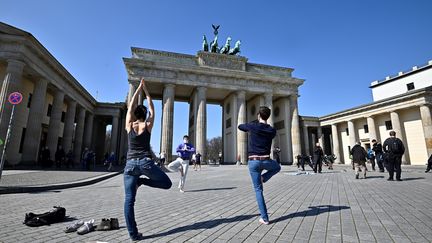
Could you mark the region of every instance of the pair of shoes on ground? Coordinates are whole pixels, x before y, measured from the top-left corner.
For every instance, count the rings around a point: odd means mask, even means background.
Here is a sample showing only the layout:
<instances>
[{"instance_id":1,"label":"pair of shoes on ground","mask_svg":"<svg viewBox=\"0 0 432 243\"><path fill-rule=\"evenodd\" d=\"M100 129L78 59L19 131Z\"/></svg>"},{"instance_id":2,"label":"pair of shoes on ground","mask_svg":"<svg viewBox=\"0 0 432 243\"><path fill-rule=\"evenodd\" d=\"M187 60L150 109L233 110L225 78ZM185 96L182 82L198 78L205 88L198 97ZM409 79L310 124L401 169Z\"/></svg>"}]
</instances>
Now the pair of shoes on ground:
<instances>
[{"instance_id":1,"label":"pair of shoes on ground","mask_svg":"<svg viewBox=\"0 0 432 243\"><path fill-rule=\"evenodd\" d=\"M117 218L103 218L100 223L96 226L96 230L98 231L102 231L115 230L119 229L119 223Z\"/></svg>"},{"instance_id":2,"label":"pair of shoes on ground","mask_svg":"<svg viewBox=\"0 0 432 243\"><path fill-rule=\"evenodd\" d=\"M392 181L395 179L391 178L388 178L387 181ZM398 178L397 177L396 181L404 181L402 179Z\"/></svg>"},{"instance_id":3,"label":"pair of shoes on ground","mask_svg":"<svg viewBox=\"0 0 432 243\"><path fill-rule=\"evenodd\" d=\"M81 235L86 234L94 230L94 219L92 219L88 221L79 220L68 226L66 228L64 231L66 233L76 232Z\"/></svg>"}]
</instances>

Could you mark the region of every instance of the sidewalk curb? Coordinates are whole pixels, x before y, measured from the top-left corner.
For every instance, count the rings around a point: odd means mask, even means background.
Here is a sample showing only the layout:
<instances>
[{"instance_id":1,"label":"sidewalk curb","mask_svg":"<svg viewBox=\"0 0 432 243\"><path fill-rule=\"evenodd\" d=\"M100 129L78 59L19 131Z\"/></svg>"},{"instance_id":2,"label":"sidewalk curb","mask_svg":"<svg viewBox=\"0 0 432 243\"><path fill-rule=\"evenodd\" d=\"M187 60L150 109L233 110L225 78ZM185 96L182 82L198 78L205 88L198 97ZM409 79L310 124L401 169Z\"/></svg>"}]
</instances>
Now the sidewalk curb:
<instances>
[{"instance_id":1,"label":"sidewalk curb","mask_svg":"<svg viewBox=\"0 0 432 243\"><path fill-rule=\"evenodd\" d=\"M80 187L97 183L104 180L108 179L123 173L123 169L122 171L114 172L107 174L74 182L48 185L32 186L4 187L0 187L0 194L9 194L20 193L39 192L60 189L65 189L69 188Z\"/></svg>"}]
</instances>

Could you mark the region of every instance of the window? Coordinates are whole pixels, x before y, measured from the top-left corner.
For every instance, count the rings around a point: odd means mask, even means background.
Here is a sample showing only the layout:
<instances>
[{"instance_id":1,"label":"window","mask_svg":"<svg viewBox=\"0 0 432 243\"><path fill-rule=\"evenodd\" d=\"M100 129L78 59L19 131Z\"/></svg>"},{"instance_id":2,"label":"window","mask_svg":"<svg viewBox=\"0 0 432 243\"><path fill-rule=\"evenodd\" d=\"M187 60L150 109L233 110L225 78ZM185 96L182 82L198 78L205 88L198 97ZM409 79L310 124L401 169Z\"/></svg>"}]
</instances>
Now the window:
<instances>
[{"instance_id":1,"label":"window","mask_svg":"<svg viewBox=\"0 0 432 243\"><path fill-rule=\"evenodd\" d=\"M231 118L230 118L226 120L226 128L230 128L231 126Z\"/></svg>"},{"instance_id":2,"label":"window","mask_svg":"<svg viewBox=\"0 0 432 243\"><path fill-rule=\"evenodd\" d=\"M393 129L392 126L392 122L390 121L385 121L386 130L392 130Z\"/></svg>"},{"instance_id":3,"label":"window","mask_svg":"<svg viewBox=\"0 0 432 243\"><path fill-rule=\"evenodd\" d=\"M28 101L27 106L27 108L30 108L31 104L32 97L32 93L29 93Z\"/></svg>"},{"instance_id":4,"label":"window","mask_svg":"<svg viewBox=\"0 0 432 243\"><path fill-rule=\"evenodd\" d=\"M408 92L409 91L415 89L414 83L411 82L411 83L406 84Z\"/></svg>"},{"instance_id":5,"label":"window","mask_svg":"<svg viewBox=\"0 0 432 243\"><path fill-rule=\"evenodd\" d=\"M364 125L364 131L365 133L369 133L368 125Z\"/></svg>"},{"instance_id":6,"label":"window","mask_svg":"<svg viewBox=\"0 0 432 243\"><path fill-rule=\"evenodd\" d=\"M51 104L48 105L47 116L50 117L51 116L52 106Z\"/></svg>"},{"instance_id":7,"label":"window","mask_svg":"<svg viewBox=\"0 0 432 243\"><path fill-rule=\"evenodd\" d=\"M23 128L21 138L19 150L19 153L22 153L24 140L26 131L26 128Z\"/></svg>"},{"instance_id":8,"label":"window","mask_svg":"<svg viewBox=\"0 0 432 243\"><path fill-rule=\"evenodd\" d=\"M346 130L346 135L349 136L349 129L348 128L344 129Z\"/></svg>"},{"instance_id":9,"label":"window","mask_svg":"<svg viewBox=\"0 0 432 243\"><path fill-rule=\"evenodd\" d=\"M61 117L61 122L64 123L65 119L65 113L63 110Z\"/></svg>"}]
</instances>

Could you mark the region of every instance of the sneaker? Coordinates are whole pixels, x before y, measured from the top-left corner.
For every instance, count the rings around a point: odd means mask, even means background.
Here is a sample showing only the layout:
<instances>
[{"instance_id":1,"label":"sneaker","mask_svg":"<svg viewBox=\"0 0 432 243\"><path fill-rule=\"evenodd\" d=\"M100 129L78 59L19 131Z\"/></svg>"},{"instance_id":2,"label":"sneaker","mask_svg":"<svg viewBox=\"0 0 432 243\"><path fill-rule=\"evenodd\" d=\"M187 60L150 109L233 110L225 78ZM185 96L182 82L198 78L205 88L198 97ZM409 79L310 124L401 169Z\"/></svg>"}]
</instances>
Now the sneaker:
<instances>
[{"instance_id":1,"label":"sneaker","mask_svg":"<svg viewBox=\"0 0 432 243\"><path fill-rule=\"evenodd\" d=\"M103 218L100 223L96 226L96 231L104 231L111 230L111 223L110 219L107 219Z\"/></svg>"},{"instance_id":2,"label":"sneaker","mask_svg":"<svg viewBox=\"0 0 432 243\"><path fill-rule=\"evenodd\" d=\"M81 220L77 221L76 221L72 224L66 227L64 231L65 233L69 233L77 231L77 229L83 225L85 223Z\"/></svg>"},{"instance_id":3,"label":"sneaker","mask_svg":"<svg viewBox=\"0 0 432 243\"><path fill-rule=\"evenodd\" d=\"M139 241L144 239L143 235L141 234L143 233L138 233L137 236L133 237L131 237L131 241L134 242Z\"/></svg>"},{"instance_id":4,"label":"sneaker","mask_svg":"<svg viewBox=\"0 0 432 243\"><path fill-rule=\"evenodd\" d=\"M354 177L357 179L359 179L359 175L358 174Z\"/></svg>"},{"instance_id":5,"label":"sneaker","mask_svg":"<svg viewBox=\"0 0 432 243\"><path fill-rule=\"evenodd\" d=\"M428 169L424 172L427 173L431 170Z\"/></svg>"},{"instance_id":6,"label":"sneaker","mask_svg":"<svg viewBox=\"0 0 432 243\"><path fill-rule=\"evenodd\" d=\"M84 222L84 224L76 230L79 235L83 235L88 233L94 230L94 225L93 227L94 221L94 219L91 219L91 220Z\"/></svg>"},{"instance_id":7,"label":"sneaker","mask_svg":"<svg viewBox=\"0 0 432 243\"><path fill-rule=\"evenodd\" d=\"M388 178L387 181L393 181L393 178Z\"/></svg>"},{"instance_id":8,"label":"sneaker","mask_svg":"<svg viewBox=\"0 0 432 243\"><path fill-rule=\"evenodd\" d=\"M395 180L397 181L403 181L403 180L399 178L397 179Z\"/></svg>"},{"instance_id":9,"label":"sneaker","mask_svg":"<svg viewBox=\"0 0 432 243\"><path fill-rule=\"evenodd\" d=\"M259 221L261 224L268 225L269 223L270 222L265 220L261 218L260 217Z\"/></svg>"},{"instance_id":10,"label":"sneaker","mask_svg":"<svg viewBox=\"0 0 432 243\"><path fill-rule=\"evenodd\" d=\"M117 218L112 218L110 219L111 229L114 230L118 230L119 228L119 222Z\"/></svg>"}]
</instances>

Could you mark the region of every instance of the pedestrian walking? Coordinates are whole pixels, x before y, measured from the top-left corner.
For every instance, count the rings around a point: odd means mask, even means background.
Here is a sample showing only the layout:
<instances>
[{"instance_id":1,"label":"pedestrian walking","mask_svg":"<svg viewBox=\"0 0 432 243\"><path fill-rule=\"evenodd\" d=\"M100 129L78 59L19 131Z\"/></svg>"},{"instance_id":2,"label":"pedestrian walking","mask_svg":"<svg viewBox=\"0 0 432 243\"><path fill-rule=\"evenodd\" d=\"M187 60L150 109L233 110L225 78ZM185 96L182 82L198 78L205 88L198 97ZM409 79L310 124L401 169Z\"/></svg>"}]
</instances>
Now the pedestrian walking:
<instances>
[{"instance_id":1,"label":"pedestrian walking","mask_svg":"<svg viewBox=\"0 0 432 243\"><path fill-rule=\"evenodd\" d=\"M322 173L322 162L324 154L322 149L319 143L316 143L316 146L313 152L313 169L315 173Z\"/></svg>"},{"instance_id":2,"label":"pedestrian walking","mask_svg":"<svg viewBox=\"0 0 432 243\"><path fill-rule=\"evenodd\" d=\"M376 162L378 166L379 170L381 173L384 172L384 161L383 151L381 143L380 143L375 139L373 139L372 141L373 147L372 145L372 150L374 151Z\"/></svg>"},{"instance_id":3,"label":"pedestrian walking","mask_svg":"<svg viewBox=\"0 0 432 243\"><path fill-rule=\"evenodd\" d=\"M271 177L278 173L282 167L274 160L270 159L271 146L273 138L276 136L276 129L269 125L267 121L271 114L271 110L265 106L261 106L257 115L258 120L253 122L239 125L238 130L245 132L249 132L248 155L248 166L255 192L257 202L261 217L260 217L259 222L266 225L269 224L269 219L263 193L263 184L269 181ZM264 174L261 173L265 170Z\"/></svg>"},{"instance_id":4,"label":"pedestrian walking","mask_svg":"<svg viewBox=\"0 0 432 243\"><path fill-rule=\"evenodd\" d=\"M402 157L405 151L405 148L402 141L398 138L396 136L396 132L391 130L389 134L391 136L385 140L383 145L383 149L385 153L385 162L387 166L387 170L389 173L389 178L386 180L392 181L394 180L393 175L394 177L394 172L396 172L396 180L398 181L402 181L401 176L401 169Z\"/></svg>"},{"instance_id":5,"label":"pedestrian walking","mask_svg":"<svg viewBox=\"0 0 432 243\"><path fill-rule=\"evenodd\" d=\"M194 168L194 169L196 172L199 166L199 170L201 170L201 162L202 156L198 151L195 155Z\"/></svg>"},{"instance_id":6,"label":"pedestrian walking","mask_svg":"<svg viewBox=\"0 0 432 243\"><path fill-rule=\"evenodd\" d=\"M138 231L135 219L134 207L136 195L139 187L142 185L164 189L171 189L172 183L168 176L157 166L153 162L150 144L151 133L154 123L155 112L152 99L146 87L144 79L142 79L139 86L136 90L128 106L125 123L128 136L128 148L127 159L124 171L124 184L125 192L124 213L128 232L132 241L142 240L143 236ZM142 105L138 105L138 96L143 91L145 93L149 108L147 117L147 108ZM144 175L148 178L141 178L140 175Z\"/></svg>"},{"instance_id":7,"label":"pedestrian walking","mask_svg":"<svg viewBox=\"0 0 432 243\"><path fill-rule=\"evenodd\" d=\"M281 149L277 146L275 146L273 150L273 157L277 162L280 165L281 164L280 159L280 155Z\"/></svg>"},{"instance_id":8,"label":"pedestrian walking","mask_svg":"<svg viewBox=\"0 0 432 243\"><path fill-rule=\"evenodd\" d=\"M188 135L184 135L183 139L183 143L179 144L176 150L178 157L177 159L173 161L168 165L168 169L173 172L180 172L180 178L178 187L180 190L180 192L184 192L185 183L187 172L188 172L189 162L191 159L192 155L195 151L195 150L194 146L190 143L189 144L189 139Z\"/></svg>"},{"instance_id":9,"label":"pedestrian walking","mask_svg":"<svg viewBox=\"0 0 432 243\"><path fill-rule=\"evenodd\" d=\"M359 171L360 169L362 173L363 171L363 177L365 180L366 176L366 162L367 154L366 150L362 147L360 142L357 142L353 148L351 149L350 153L352 156L352 160L355 167L355 178L358 179L359 179Z\"/></svg>"},{"instance_id":10,"label":"pedestrian walking","mask_svg":"<svg viewBox=\"0 0 432 243\"><path fill-rule=\"evenodd\" d=\"M369 161L370 164L371 162L372 170L375 171L375 156L374 152L370 147L367 152L367 157Z\"/></svg>"}]
</instances>

